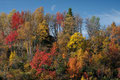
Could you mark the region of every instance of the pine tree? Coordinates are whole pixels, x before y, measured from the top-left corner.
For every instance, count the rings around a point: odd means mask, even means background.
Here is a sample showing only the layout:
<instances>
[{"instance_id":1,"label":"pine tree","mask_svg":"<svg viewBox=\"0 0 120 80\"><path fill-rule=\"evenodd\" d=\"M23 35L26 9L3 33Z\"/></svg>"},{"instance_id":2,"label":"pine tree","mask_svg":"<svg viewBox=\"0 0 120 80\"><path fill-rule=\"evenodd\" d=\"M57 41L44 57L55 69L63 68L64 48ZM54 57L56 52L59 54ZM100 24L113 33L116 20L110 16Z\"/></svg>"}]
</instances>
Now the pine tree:
<instances>
[{"instance_id":1,"label":"pine tree","mask_svg":"<svg viewBox=\"0 0 120 80\"><path fill-rule=\"evenodd\" d=\"M68 10L68 14L71 16L73 16L72 12L72 8L69 8Z\"/></svg>"}]
</instances>

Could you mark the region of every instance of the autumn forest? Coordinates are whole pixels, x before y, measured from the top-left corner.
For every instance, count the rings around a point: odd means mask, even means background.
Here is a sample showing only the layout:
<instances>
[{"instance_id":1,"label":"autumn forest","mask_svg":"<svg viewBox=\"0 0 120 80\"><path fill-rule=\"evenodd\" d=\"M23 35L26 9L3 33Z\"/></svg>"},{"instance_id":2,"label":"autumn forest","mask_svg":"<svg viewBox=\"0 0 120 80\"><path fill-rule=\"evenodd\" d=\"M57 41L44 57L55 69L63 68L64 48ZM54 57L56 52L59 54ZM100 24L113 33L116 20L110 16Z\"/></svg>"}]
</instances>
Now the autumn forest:
<instances>
[{"instance_id":1,"label":"autumn forest","mask_svg":"<svg viewBox=\"0 0 120 80\"><path fill-rule=\"evenodd\" d=\"M102 26L100 23L100 18L96 16L93 16L90 18L83 19L80 15L74 13L72 9L73 8L70 8L64 12L58 12L55 14L45 13L43 7L39 7L41 8L37 8L34 12L28 11L18 11L14 9L9 13L8 14L3 12L0 15L0 80L119 80L120 78L120 25L116 25L115 21L107 26ZM87 34L87 36L84 36L84 35L85 30Z\"/></svg>"}]
</instances>

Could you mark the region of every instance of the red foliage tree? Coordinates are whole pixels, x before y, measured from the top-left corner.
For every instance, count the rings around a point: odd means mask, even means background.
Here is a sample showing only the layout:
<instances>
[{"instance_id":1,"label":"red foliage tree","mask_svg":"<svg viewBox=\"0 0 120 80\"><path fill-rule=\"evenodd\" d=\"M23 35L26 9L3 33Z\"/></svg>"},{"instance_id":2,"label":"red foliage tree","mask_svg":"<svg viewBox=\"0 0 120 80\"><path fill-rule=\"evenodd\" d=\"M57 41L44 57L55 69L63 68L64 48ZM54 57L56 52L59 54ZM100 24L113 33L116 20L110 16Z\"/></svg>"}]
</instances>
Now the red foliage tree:
<instances>
[{"instance_id":1,"label":"red foliage tree","mask_svg":"<svg viewBox=\"0 0 120 80\"><path fill-rule=\"evenodd\" d=\"M21 13L17 12L13 14L11 24L12 27L11 28L13 29L10 33L5 39L6 40L5 43L7 44L11 47L13 43L14 42L15 42L18 35L17 30L24 22L24 17L23 19L24 14L23 10Z\"/></svg>"},{"instance_id":2,"label":"red foliage tree","mask_svg":"<svg viewBox=\"0 0 120 80\"><path fill-rule=\"evenodd\" d=\"M119 45L120 44L119 39L120 41L120 26L116 26L114 22L112 25L111 37L110 35L111 41L109 45L109 47L110 51L109 49L110 53L117 53L118 52L117 43Z\"/></svg>"},{"instance_id":3,"label":"red foliage tree","mask_svg":"<svg viewBox=\"0 0 120 80\"><path fill-rule=\"evenodd\" d=\"M42 71L48 71L50 76L50 74L53 75L55 74L55 71L51 71L49 68L47 69L44 67L42 66L46 66L45 65L50 67L51 65L52 67L52 58L56 51L56 47L54 45L52 49L51 48L51 53L46 53L45 51L41 51L41 53L38 48L37 50L34 57L33 58L30 64L33 70L34 68L37 72L36 75L40 74Z\"/></svg>"},{"instance_id":4,"label":"red foliage tree","mask_svg":"<svg viewBox=\"0 0 120 80\"><path fill-rule=\"evenodd\" d=\"M14 15L12 17L11 26L12 24L12 29L18 29L20 26L21 25L23 24L24 20L23 16L24 14L23 10L20 14L19 12L14 13Z\"/></svg>"},{"instance_id":5,"label":"red foliage tree","mask_svg":"<svg viewBox=\"0 0 120 80\"><path fill-rule=\"evenodd\" d=\"M108 55L108 61L111 67L114 68L118 68L119 66L117 65L120 65L119 63L120 59L120 53L119 55L120 51L119 47L120 41L119 43L120 37L120 27L118 26L119 27L115 26L115 23L112 28L111 34L110 38L111 40L109 44L109 51L107 55Z\"/></svg>"},{"instance_id":6,"label":"red foliage tree","mask_svg":"<svg viewBox=\"0 0 120 80\"><path fill-rule=\"evenodd\" d=\"M11 47L11 45L16 39L16 38L18 35L17 31L12 31L14 32L10 32L10 34L5 38L6 42L6 44L10 45Z\"/></svg>"},{"instance_id":7,"label":"red foliage tree","mask_svg":"<svg viewBox=\"0 0 120 80\"><path fill-rule=\"evenodd\" d=\"M61 25L59 24L63 23L61 22L64 21L64 19L63 14L62 14L59 12L57 12L56 16L57 14L56 18L57 20L57 24Z\"/></svg>"},{"instance_id":8,"label":"red foliage tree","mask_svg":"<svg viewBox=\"0 0 120 80\"><path fill-rule=\"evenodd\" d=\"M53 47L51 49L51 53L52 55L56 55L55 52L56 54L56 50L58 47L57 43L55 43L57 42L53 43Z\"/></svg>"}]
</instances>

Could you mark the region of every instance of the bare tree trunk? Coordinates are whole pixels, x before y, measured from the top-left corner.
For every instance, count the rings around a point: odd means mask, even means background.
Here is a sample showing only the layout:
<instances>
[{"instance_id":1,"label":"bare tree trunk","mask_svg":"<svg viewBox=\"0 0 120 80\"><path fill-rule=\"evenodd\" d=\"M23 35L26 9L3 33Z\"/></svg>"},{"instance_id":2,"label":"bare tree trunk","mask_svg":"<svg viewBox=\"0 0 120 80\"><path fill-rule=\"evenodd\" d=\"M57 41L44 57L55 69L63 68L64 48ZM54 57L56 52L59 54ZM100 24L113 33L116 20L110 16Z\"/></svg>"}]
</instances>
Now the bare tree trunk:
<instances>
[{"instance_id":1,"label":"bare tree trunk","mask_svg":"<svg viewBox=\"0 0 120 80\"><path fill-rule=\"evenodd\" d=\"M29 53L30 55L29 56L31 61L32 57L32 52L31 41L29 39Z\"/></svg>"},{"instance_id":2,"label":"bare tree trunk","mask_svg":"<svg viewBox=\"0 0 120 80\"><path fill-rule=\"evenodd\" d=\"M29 47L29 42L27 42L27 56L29 59L29 48L28 45Z\"/></svg>"},{"instance_id":3,"label":"bare tree trunk","mask_svg":"<svg viewBox=\"0 0 120 80\"><path fill-rule=\"evenodd\" d=\"M31 42L30 45L30 59L32 59L32 51Z\"/></svg>"},{"instance_id":4,"label":"bare tree trunk","mask_svg":"<svg viewBox=\"0 0 120 80\"><path fill-rule=\"evenodd\" d=\"M82 35L82 24L80 22L80 32Z\"/></svg>"}]
</instances>

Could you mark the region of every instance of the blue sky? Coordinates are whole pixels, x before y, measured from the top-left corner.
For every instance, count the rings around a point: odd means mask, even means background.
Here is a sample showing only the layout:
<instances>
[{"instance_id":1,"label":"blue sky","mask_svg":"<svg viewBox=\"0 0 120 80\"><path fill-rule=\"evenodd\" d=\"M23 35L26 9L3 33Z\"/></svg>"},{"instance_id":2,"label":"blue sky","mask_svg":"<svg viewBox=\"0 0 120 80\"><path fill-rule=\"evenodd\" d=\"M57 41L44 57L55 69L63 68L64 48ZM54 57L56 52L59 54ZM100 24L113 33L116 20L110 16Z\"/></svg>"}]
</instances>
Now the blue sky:
<instances>
[{"instance_id":1,"label":"blue sky","mask_svg":"<svg viewBox=\"0 0 120 80\"><path fill-rule=\"evenodd\" d=\"M66 11L69 9L67 8L72 8L74 13L77 13L81 15L84 19L88 17L95 16L97 16L101 18L101 25L110 25L114 20L118 25L120 22L120 0L0 0L0 12L2 12L9 13L12 9L16 9L18 11L22 11L29 10L33 12L35 9L41 7L39 6L43 6L44 8L45 13L54 13L54 15L57 11L64 12L62 11Z\"/></svg>"}]
</instances>

